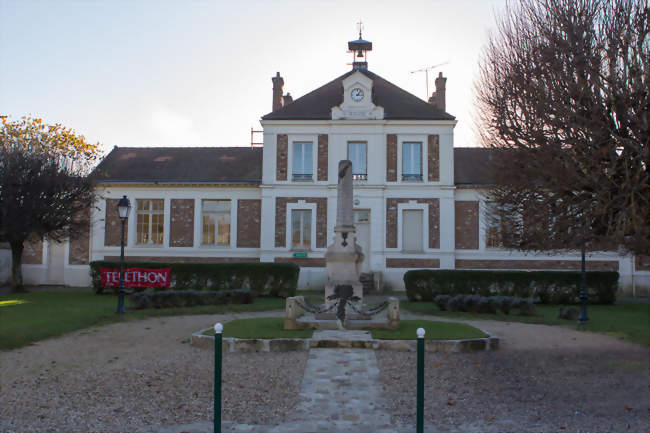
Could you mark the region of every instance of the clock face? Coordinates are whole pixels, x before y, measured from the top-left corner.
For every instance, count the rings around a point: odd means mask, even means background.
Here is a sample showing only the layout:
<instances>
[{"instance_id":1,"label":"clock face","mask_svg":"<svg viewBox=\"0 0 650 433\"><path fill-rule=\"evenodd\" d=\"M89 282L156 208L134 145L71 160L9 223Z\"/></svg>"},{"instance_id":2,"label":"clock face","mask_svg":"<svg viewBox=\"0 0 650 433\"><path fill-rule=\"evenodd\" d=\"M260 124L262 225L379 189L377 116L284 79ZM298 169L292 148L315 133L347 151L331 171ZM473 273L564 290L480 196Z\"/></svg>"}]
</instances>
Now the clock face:
<instances>
[{"instance_id":1,"label":"clock face","mask_svg":"<svg viewBox=\"0 0 650 433\"><path fill-rule=\"evenodd\" d=\"M362 100L364 96L364 93L362 89L360 88L353 88L351 92L351 97L354 101L358 101L357 102Z\"/></svg>"}]
</instances>

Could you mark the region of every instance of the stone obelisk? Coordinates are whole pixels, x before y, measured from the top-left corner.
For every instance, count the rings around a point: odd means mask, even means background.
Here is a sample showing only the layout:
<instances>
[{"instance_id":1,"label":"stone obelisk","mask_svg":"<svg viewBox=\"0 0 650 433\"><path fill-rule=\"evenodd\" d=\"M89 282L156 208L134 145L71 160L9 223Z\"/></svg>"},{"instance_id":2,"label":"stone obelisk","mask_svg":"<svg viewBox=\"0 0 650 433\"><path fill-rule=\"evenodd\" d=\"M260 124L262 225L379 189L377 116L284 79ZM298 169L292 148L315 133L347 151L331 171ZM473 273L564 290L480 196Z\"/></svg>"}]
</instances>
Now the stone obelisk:
<instances>
[{"instance_id":1,"label":"stone obelisk","mask_svg":"<svg viewBox=\"0 0 650 433\"><path fill-rule=\"evenodd\" d=\"M337 285L350 285L353 289L353 295L361 299L363 298L363 290L359 278L362 264L364 257L362 249L356 242L356 233L354 225L353 204L352 162L348 160L339 161L337 196L337 216L333 242L328 248L325 255L328 274L328 280L325 287L325 298L333 294Z\"/></svg>"}]
</instances>

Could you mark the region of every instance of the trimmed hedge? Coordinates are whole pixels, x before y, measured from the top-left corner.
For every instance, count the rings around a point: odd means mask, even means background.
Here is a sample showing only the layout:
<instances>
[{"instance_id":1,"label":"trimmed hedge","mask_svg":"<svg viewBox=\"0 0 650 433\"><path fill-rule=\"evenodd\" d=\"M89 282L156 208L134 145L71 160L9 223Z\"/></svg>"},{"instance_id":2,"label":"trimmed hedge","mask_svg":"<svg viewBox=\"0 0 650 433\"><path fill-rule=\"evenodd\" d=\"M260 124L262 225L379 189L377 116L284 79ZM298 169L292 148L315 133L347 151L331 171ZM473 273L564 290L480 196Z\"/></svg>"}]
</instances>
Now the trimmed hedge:
<instances>
[{"instance_id":1,"label":"trimmed hedge","mask_svg":"<svg viewBox=\"0 0 650 433\"><path fill-rule=\"evenodd\" d=\"M512 296L522 298L532 298L543 304L573 304L578 303L580 272L568 271L486 271L464 270L413 270L405 272L404 279L408 300L413 301L433 301L437 295L445 295ZM586 283L590 304L611 304L615 303L619 277L618 272L604 271L591 271L586 273Z\"/></svg>"},{"instance_id":2,"label":"trimmed hedge","mask_svg":"<svg viewBox=\"0 0 650 433\"><path fill-rule=\"evenodd\" d=\"M438 306L441 311L462 312L469 312L481 314L495 314L500 311L507 316L512 310L519 310L519 315L526 316L534 316L538 314L531 299L527 299L507 296L495 296L485 297L478 295L458 295L454 296L448 295L437 295L434 299L434 303Z\"/></svg>"},{"instance_id":3,"label":"trimmed hedge","mask_svg":"<svg viewBox=\"0 0 650 433\"><path fill-rule=\"evenodd\" d=\"M129 296L129 301L133 309L140 309L153 308L157 309L164 308L191 307L195 306L208 305L243 304L249 304L253 302L257 295L255 291L251 290L202 291L185 290L183 291L156 291L147 290L134 293Z\"/></svg>"},{"instance_id":4,"label":"trimmed hedge","mask_svg":"<svg viewBox=\"0 0 650 433\"><path fill-rule=\"evenodd\" d=\"M174 263L154 262L125 262L125 268L136 267L153 269L170 267L170 289L155 289L156 291L175 290L205 290L216 291L246 289L254 290L262 296L269 296L284 297L295 296L300 268L294 263L263 263L255 262L247 263L243 262L229 263L192 263L178 262ZM104 290L101 284L100 267L117 268L121 267L119 261L94 261L90 263L92 286L96 293L101 294ZM115 293L118 288L111 287ZM139 292L145 289L134 289Z\"/></svg>"}]
</instances>

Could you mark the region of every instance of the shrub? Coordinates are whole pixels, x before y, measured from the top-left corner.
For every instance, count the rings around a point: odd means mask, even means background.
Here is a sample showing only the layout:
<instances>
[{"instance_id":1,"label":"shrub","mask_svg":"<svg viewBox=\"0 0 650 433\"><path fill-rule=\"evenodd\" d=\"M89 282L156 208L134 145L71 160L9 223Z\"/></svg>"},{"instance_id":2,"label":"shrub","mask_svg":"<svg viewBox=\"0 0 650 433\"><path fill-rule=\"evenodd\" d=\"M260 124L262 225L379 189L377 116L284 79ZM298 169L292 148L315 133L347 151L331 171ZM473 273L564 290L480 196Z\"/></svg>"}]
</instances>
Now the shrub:
<instances>
[{"instance_id":1,"label":"shrub","mask_svg":"<svg viewBox=\"0 0 650 433\"><path fill-rule=\"evenodd\" d=\"M410 301L433 301L437 295L448 295L469 294L485 296L508 296L524 298L532 298L543 304L577 304L580 279L580 272L567 271L495 271L451 270L413 270L405 273L404 278L407 295ZM611 304L615 302L618 285L618 272L592 271L586 273L586 285L590 302L596 304Z\"/></svg>"},{"instance_id":2,"label":"shrub","mask_svg":"<svg viewBox=\"0 0 650 433\"><path fill-rule=\"evenodd\" d=\"M526 316L530 316L537 315L534 305L531 299L513 298L513 308L518 309L519 311L519 315Z\"/></svg>"},{"instance_id":3,"label":"shrub","mask_svg":"<svg viewBox=\"0 0 650 433\"><path fill-rule=\"evenodd\" d=\"M126 262L125 267L137 267L154 269L169 267L171 280L169 289L155 289L159 291L174 290L180 291L189 290L201 290L218 291L244 289L254 290L261 295L283 297L294 296L296 292L299 273L300 268L296 264L290 263L261 263L257 262L247 263L174 263L152 262ZM95 261L90 263L92 286L96 293L101 294L105 288L101 286L100 267L119 268L119 262L111 261ZM115 293L118 288L111 287Z\"/></svg>"},{"instance_id":4,"label":"shrub","mask_svg":"<svg viewBox=\"0 0 650 433\"><path fill-rule=\"evenodd\" d=\"M458 311L485 314L496 314L499 308L506 316L512 310L519 310L519 314L527 316L537 315L537 312L531 299L526 299L514 297L499 296L491 297L485 297L477 295L457 295L452 297L448 295L437 295L434 301L441 311L450 311L454 312Z\"/></svg>"},{"instance_id":5,"label":"shrub","mask_svg":"<svg viewBox=\"0 0 650 433\"><path fill-rule=\"evenodd\" d=\"M447 305L451 297L448 295L438 295L434 298L434 302L442 312L447 310Z\"/></svg>"},{"instance_id":6,"label":"shrub","mask_svg":"<svg viewBox=\"0 0 650 433\"><path fill-rule=\"evenodd\" d=\"M564 307L560 307L558 313L558 318L568 320L575 321L579 319L579 310L576 308L572 307L568 307L565 309Z\"/></svg>"},{"instance_id":7,"label":"shrub","mask_svg":"<svg viewBox=\"0 0 650 433\"><path fill-rule=\"evenodd\" d=\"M448 311L454 312L461 311L463 295L458 295L456 296L450 297L449 302L448 300L447 307Z\"/></svg>"},{"instance_id":8,"label":"shrub","mask_svg":"<svg viewBox=\"0 0 650 433\"><path fill-rule=\"evenodd\" d=\"M251 290L236 290L212 292L208 291L194 291L190 290L180 291L157 291L145 290L147 291L136 292L129 295L129 301L133 309L140 309L153 308L157 309L164 308L190 307L202 305L246 304L252 303L257 295L255 291Z\"/></svg>"},{"instance_id":9,"label":"shrub","mask_svg":"<svg viewBox=\"0 0 650 433\"><path fill-rule=\"evenodd\" d=\"M513 300L511 297L503 296L496 296L492 298L495 305L503 314L508 315L511 309L513 304Z\"/></svg>"},{"instance_id":10,"label":"shrub","mask_svg":"<svg viewBox=\"0 0 650 433\"><path fill-rule=\"evenodd\" d=\"M497 308L492 298L490 297L481 297L477 305L477 313L482 314L497 314Z\"/></svg>"}]
</instances>

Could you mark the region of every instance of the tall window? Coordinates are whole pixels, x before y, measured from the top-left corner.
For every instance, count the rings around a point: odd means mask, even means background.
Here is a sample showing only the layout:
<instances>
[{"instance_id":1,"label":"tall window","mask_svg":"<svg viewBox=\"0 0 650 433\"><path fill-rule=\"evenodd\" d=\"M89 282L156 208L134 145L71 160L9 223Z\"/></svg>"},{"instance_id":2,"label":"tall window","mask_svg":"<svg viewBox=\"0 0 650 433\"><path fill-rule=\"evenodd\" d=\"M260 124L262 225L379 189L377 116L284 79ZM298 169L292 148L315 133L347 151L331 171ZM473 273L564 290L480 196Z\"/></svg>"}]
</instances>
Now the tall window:
<instances>
[{"instance_id":1,"label":"tall window","mask_svg":"<svg viewBox=\"0 0 650 433\"><path fill-rule=\"evenodd\" d=\"M402 249L406 252L423 252L423 210L404 210L402 216Z\"/></svg>"},{"instance_id":2,"label":"tall window","mask_svg":"<svg viewBox=\"0 0 650 433\"><path fill-rule=\"evenodd\" d=\"M312 180L313 165L312 152L312 142L293 142L293 180Z\"/></svg>"},{"instance_id":3,"label":"tall window","mask_svg":"<svg viewBox=\"0 0 650 433\"><path fill-rule=\"evenodd\" d=\"M291 214L292 236L291 243L292 249L311 249L311 220L312 210L300 210L294 209Z\"/></svg>"},{"instance_id":4,"label":"tall window","mask_svg":"<svg viewBox=\"0 0 650 433\"><path fill-rule=\"evenodd\" d=\"M348 142L348 158L352 163L352 169L353 179L358 180L367 180L367 142Z\"/></svg>"},{"instance_id":5,"label":"tall window","mask_svg":"<svg viewBox=\"0 0 650 433\"><path fill-rule=\"evenodd\" d=\"M487 202L486 205L485 226L486 240L486 248L497 248L501 247L500 219L497 212L497 206L491 202Z\"/></svg>"},{"instance_id":6,"label":"tall window","mask_svg":"<svg viewBox=\"0 0 650 433\"><path fill-rule=\"evenodd\" d=\"M162 244L164 231L164 199L136 199L136 211L137 219L136 223L137 233L136 239L138 244Z\"/></svg>"},{"instance_id":7,"label":"tall window","mask_svg":"<svg viewBox=\"0 0 650 433\"><path fill-rule=\"evenodd\" d=\"M402 179L409 181L422 181L422 142L404 142L402 145Z\"/></svg>"},{"instance_id":8,"label":"tall window","mask_svg":"<svg viewBox=\"0 0 650 433\"><path fill-rule=\"evenodd\" d=\"M230 245L230 224L231 200L202 200L202 244L209 245L219 245L226 246Z\"/></svg>"},{"instance_id":9,"label":"tall window","mask_svg":"<svg viewBox=\"0 0 650 433\"><path fill-rule=\"evenodd\" d=\"M499 207L497 203L493 202L485 202L486 207L484 222L485 220L486 248L505 248L512 245L519 237L517 231L526 229L523 225L523 217L511 206ZM552 222L546 220L543 225L545 227L549 226Z\"/></svg>"}]
</instances>

